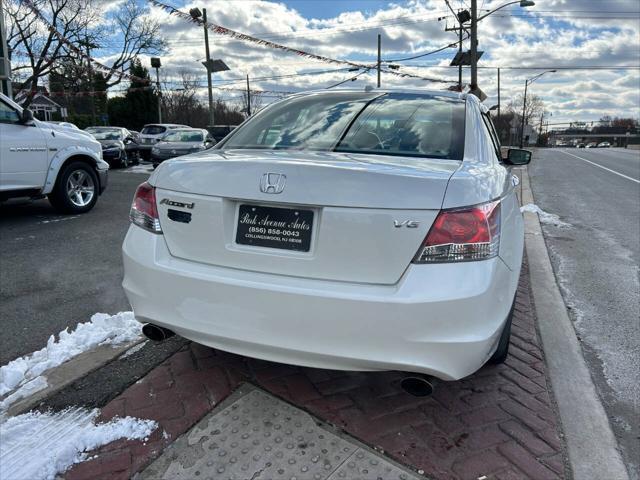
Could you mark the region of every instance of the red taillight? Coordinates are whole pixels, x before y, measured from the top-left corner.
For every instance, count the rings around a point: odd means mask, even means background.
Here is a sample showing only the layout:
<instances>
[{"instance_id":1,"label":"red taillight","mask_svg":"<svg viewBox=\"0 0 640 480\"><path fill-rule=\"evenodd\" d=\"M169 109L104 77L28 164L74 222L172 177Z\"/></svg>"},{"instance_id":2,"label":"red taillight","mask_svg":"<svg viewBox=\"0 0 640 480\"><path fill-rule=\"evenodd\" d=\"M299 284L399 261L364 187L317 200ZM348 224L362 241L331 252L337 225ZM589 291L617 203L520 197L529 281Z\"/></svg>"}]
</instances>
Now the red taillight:
<instances>
[{"instance_id":1,"label":"red taillight","mask_svg":"<svg viewBox=\"0 0 640 480\"><path fill-rule=\"evenodd\" d=\"M135 193L130 212L130 220L135 224L153 233L163 233L160 225L155 196L155 188L147 182L140 184Z\"/></svg>"},{"instance_id":2,"label":"red taillight","mask_svg":"<svg viewBox=\"0 0 640 480\"><path fill-rule=\"evenodd\" d=\"M436 219L414 259L414 263L427 263L481 260L493 257L498 254L500 234L500 205L499 200L485 204L471 207L441 211Z\"/></svg>"}]
</instances>

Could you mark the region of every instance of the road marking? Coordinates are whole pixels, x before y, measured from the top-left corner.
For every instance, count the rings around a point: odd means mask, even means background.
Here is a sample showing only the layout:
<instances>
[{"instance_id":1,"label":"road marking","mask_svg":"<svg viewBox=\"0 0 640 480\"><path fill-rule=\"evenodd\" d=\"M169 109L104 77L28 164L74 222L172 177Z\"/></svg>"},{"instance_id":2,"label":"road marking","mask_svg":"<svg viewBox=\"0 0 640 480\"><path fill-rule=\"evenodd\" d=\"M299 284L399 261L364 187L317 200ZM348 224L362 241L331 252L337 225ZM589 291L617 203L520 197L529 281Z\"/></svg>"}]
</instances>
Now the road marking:
<instances>
[{"instance_id":1,"label":"road marking","mask_svg":"<svg viewBox=\"0 0 640 480\"><path fill-rule=\"evenodd\" d=\"M620 173L616 171L603 166L589 160L583 158L571 153L567 152L563 150L560 150L561 152L574 157L581 160L600 168L615 174L619 176L640 184L640 180L638 180Z\"/></svg>"}]
</instances>

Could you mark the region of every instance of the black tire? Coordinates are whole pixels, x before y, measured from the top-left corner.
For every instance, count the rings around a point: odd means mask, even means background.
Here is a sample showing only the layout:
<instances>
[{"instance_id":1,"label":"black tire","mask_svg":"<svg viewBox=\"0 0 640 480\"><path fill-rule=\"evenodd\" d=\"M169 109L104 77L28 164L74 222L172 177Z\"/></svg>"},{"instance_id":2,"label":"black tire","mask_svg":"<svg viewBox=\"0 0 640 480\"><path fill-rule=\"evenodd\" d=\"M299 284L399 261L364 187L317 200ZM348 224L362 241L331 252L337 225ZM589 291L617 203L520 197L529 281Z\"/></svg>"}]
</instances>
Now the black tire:
<instances>
[{"instance_id":1,"label":"black tire","mask_svg":"<svg viewBox=\"0 0 640 480\"><path fill-rule=\"evenodd\" d=\"M80 161L76 161L68 164L59 172L57 180L52 192L48 195L48 199L55 209L62 213L75 214L83 213L87 212L93 208L97 201L99 193L99 185L97 176L93 168L86 163ZM92 187L92 195L88 194ZM69 181L73 176L72 182ZM73 187L74 184L79 187Z\"/></svg>"},{"instance_id":2,"label":"black tire","mask_svg":"<svg viewBox=\"0 0 640 480\"><path fill-rule=\"evenodd\" d=\"M511 328L515 305L515 297L509 312L508 317L500 338L497 349L487 362L493 364L499 364L504 362L507 358L509 349Z\"/></svg>"}]
</instances>

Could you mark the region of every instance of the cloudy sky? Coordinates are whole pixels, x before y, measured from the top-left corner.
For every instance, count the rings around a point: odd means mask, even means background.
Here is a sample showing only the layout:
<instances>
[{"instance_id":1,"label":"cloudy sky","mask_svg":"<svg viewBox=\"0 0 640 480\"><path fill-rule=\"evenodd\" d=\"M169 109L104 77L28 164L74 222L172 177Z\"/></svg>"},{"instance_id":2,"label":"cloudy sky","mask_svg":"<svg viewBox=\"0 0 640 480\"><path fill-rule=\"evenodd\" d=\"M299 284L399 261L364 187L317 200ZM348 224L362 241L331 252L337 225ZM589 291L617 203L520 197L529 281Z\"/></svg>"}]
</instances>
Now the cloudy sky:
<instances>
[{"instance_id":1,"label":"cloudy sky","mask_svg":"<svg viewBox=\"0 0 640 480\"><path fill-rule=\"evenodd\" d=\"M480 62L479 85L488 96L486 104L497 104L497 68L501 67L501 97L503 106L524 89L524 81L547 69L557 69L557 73L548 73L530 86L530 92L542 97L551 116L550 123L598 120L602 115L639 117L640 113L640 4L637 0L537 0L534 7L522 8L517 4L502 9L479 22L479 49L485 52ZM193 2L162 0L187 13L191 7L207 8L209 22L295 48L335 58L366 64L375 63L378 33L382 35L382 59L402 65L399 71L457 82L457 69L447 67L456 50L449 47L440 53L402 62L396 60L428 52L456 41L457 33L444 31L456 22L444 0L410 0L393 2L378 0L290 0L282 1L236 0L199 0ZM232 70L215 76L216 95L231 99L238 97L247 73L252 79L252 88L273 91L293 91L324 88L355 75L338 65L328 64L210 33L212 57L223 59ZM188 71L200 78L205 93L204 48L203 29L154 7L149 13L160 20L169 49L162 56L164 78L168 88L177 87L180 71ZM435 89L447 88L448 84L403 78L383 73L382 87L402 86ZM357 88L376 84L374 71L362 75L345 86ZM502 5L507 1L477 0L481 15ZM106 41L107 48L100 53L107 60L111 48L117 48L118 38ZM470 0L449 0L453 9L468 8ZM469 82L469 70L464 70L463 81ZM118 8L118 1L110 3L112 10ZM265 97L266 102L276 97Z\"/></svg>"}]
</instances>

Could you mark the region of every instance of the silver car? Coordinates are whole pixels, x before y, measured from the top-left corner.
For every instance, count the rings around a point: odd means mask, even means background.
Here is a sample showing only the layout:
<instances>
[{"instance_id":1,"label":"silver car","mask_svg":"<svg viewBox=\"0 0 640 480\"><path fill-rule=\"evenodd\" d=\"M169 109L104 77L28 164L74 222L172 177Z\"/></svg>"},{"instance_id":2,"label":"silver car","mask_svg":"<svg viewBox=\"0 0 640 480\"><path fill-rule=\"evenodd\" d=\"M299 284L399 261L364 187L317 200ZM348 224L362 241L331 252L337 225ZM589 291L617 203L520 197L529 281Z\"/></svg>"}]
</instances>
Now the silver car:
<instances>
[{"instance_id":1,"label":"silver car","mask_svg":"<svg viewBox=\"0 0 640 480\"><path fill-rule=\"evenodd\" d=\"M170 131L155 144L151 151L151 159L154 166L155 167L164 160L204 150L212 146L216 143L206 130L200 129L185 128L183 129L174 129Z\"/></svg>"}]
</instances>

